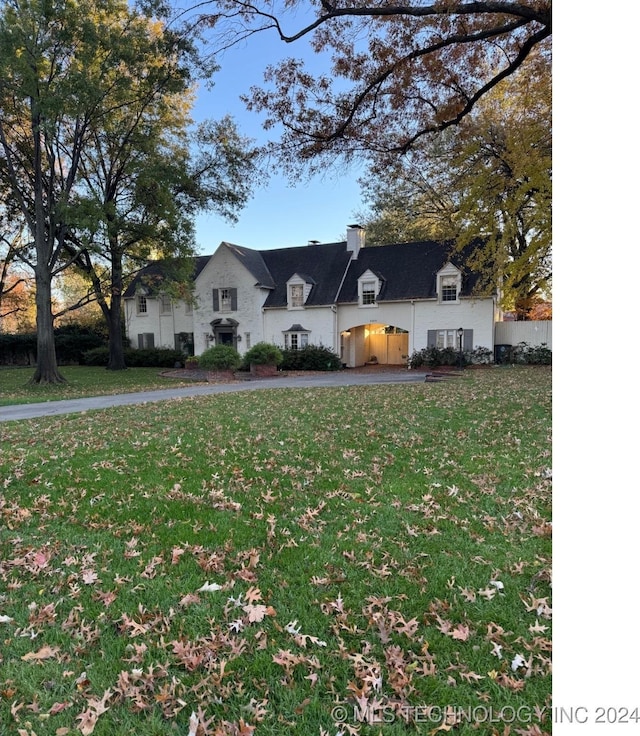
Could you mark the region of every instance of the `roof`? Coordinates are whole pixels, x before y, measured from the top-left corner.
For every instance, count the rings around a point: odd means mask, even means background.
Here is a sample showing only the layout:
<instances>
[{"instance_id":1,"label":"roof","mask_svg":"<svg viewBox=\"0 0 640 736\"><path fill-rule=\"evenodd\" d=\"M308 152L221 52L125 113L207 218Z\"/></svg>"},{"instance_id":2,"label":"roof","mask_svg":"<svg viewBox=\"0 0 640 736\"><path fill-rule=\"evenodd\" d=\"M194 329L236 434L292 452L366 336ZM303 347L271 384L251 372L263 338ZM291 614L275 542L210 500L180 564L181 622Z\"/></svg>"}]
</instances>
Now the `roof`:
<instances>
[{"instance_id":1,"label":"roof","mask_svg":"<svg viewBox=\"0 0 640 736\"><path fill-rule=\"evenodd\" d=\"M306 280L312 287L305 302L305 307L333 304L351 256L346 247L346 241L335 243L260 251L266 265L273 278L275 288L267 297L264 307L287 307L287 281L296 273Z\"/></svg>"},{"instance_id":2,"label":"roof","mask_svg":"<svg viewBox=\"0 0 640 736\"><path fill-rule=\"evenodd\" d=\"M256 279L257 285L271 289L275 288L275 284L272 275L266 265L263 256L263 252L225 242L223 244L232 252L245 267Z\"/></svg>"},{"instance_id":3,"label":"roof","mask_svg":"<svg viewBox=\"0 0 640 736\"><path fill-rule=\"evenodd\" d=\"M152 293L157 292L164 281L172 278L171 269L171 261L154 261L139 271L124 293L124 298L130 298L134 297L139 286L145 286ZM195 280L210 260L211 255L199 256L193 258L193 267L192 278Z\"/></svg>"},{"instance_id":4,"label":"roof","mask_svg":"<svg viewBox=\"0 0 640 736\"><path fill-rule=\"evenodd\" d=\"M381 288L376 298L378 302L436 297L436 275L449 261L461 270L463 275L461 290L461 295L470 295L479 277L464 267L465 253L456 252L453 242L429 241L421 241L380 246L368 246L360 249L357 259L351 262L336 301L341 303L358 302L358 279L369 270L381 280Z\"/></svg>"}]
</instances>

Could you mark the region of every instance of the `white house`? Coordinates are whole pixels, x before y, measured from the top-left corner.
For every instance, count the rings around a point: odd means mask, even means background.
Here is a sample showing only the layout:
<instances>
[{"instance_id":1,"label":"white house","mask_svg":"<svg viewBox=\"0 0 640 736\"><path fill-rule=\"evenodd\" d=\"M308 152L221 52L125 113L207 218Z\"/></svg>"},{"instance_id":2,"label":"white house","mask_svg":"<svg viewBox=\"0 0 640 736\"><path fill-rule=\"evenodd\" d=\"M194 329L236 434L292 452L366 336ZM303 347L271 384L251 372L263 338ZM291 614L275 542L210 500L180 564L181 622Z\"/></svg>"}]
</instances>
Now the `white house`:
<instances>
[{"instance_id":1,"label":"white house","mask_svg":"<svg viewBox=\"0 0 640 736\"><path fill-rule=\"evenodd\" d=\"M372 361L402 365L413 351L430 346L459 348L458 328L463 328L463 347L466 351L477 347L494 348L494 324L499 316L495 295L474 295L479 275L468 270L461 255L453 251L450 244L428 241L365 247L364 230L351 225L345 242L260 251L223 242L212 256L198 257L194 266L195 298L192 310L182 301L172 303L162 291L162 280L158 276L158 263L148 269L156 274L155 288L149 288L150 276L146 268L125 293L127 335L135 348L149 345L178 347L192 344L196 356L213 344L231 344L242 354L258 341L267 341L283 347L300 348L308 344L324 345L340 355L343 363L352 368Z\"/></svg>"}]
</instances>

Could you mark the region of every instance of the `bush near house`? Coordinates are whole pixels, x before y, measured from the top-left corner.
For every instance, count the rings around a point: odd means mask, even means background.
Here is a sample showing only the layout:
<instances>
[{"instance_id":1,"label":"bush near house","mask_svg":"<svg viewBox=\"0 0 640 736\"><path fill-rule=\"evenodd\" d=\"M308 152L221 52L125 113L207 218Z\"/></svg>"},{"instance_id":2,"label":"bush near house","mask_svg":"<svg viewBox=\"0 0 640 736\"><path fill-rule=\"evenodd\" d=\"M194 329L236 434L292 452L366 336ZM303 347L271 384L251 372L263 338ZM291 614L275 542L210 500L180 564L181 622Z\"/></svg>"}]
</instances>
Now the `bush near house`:
<instances>
[{"instance_id":1,"label":"bush near house","mask_svg":"<svg viewBox=\"0 0 640 736\"><path fill-rule=\"evenodd\" d=\"M243 358L243 367L248 368L252 365L274 365L279 366L283 360L283 353L277 346L266 342L258 342L246 352Z\"/></svg>"},{"instance_id":2,"label":"bush near house","mask_svg":"<svg viewBox=\"0 0 640 736\"><path fill-rule=\"evenodd\" d=\"M409 358L408 367L413 369L425 366L431 367L446 366L458 366L460 361L460 353L452 347L441 349L434 347L428 347L414 352ZM539 346L530 346L526 342L522 342L510 349L504 362L531 365L552 365L552 352L544 343ZM490 349L483 347L477 347L472 351L464 351L463 356L463 365L471 365L490 364L494 362L494 356Z\"/></svg>"},{"instance_id":3,"label":"bush near house","mask_svg":"<svg viewBox=\"0 0 640 736\"><path fill-rule=\"evenodd\" d=\"M198 358L198 367L204 370L215 371L228 370L233 371L239 368L243 360L236 349L230 346L221 344L212 347L204 351Z\"/></svg>"},{"instance_id":4,"label":"bush near house","mask_svg":"<svg viewBox=\"0 0 640 736\"><path fill-rule=\"evenodd\" d=\"M126 367L155 367L172 368L178 363L183 364L186 356L181 351L165 348L136 349L126 348L124 352ZM108 362L109 351L107 347L100 347L88 351L83 354L83 361L86 366L106 366Z\"/></svg>"},{"instance_id":5,"label":"bush near house","mask_svg":"<svg viewBox=\"0 0 640 736\"><path fill-rule=\"evenodd\" d=\"M299 349L282 349L283 360L281 366L283 370L335 371L341 369L341 362L339 356L327 347L314 345L309 345Z\"/></svg>"},{"instance_id":6,"label":"bush near house","mask_svg":"<svg viewBox=\"0 0 640 736\"><path fill-rule=\"evenodd\" d=\"M532 346L525 342L521 342L514 346L511 351L510 362L521 364L536 365L551 365L552 361L552 352L544 342L538 346Z\"/></svg>"},{"instance_id":7,"label":"bush near house","mask_svg":"<svg viewBox=\"0 0 640 736\"><path fill-rule=\"evenodd\" d=\"M104 346L108 337L102 332L93 328L71 323L54 329L57 360L60 365L82 364L84 354L91 349ZM35 360L37 352L37 340L36 333L0 334L0 362L4 365L29 365Z\"/></svg>"},{"instance_id":8,"label":"bush near house","mask_svg":"<svg viewBox=\"0 0 640 736\"><path fill-rule=\"evenodd\" d=\"M455 366L460 364L460 352L450 347L442 349L434 347L427 347L413 352L408 361L408 367L414 369L425 366L431 367L446 366ZM463 365L467 364L469 360L468 354L463 354Z\"/></svg>"}]
</instances>

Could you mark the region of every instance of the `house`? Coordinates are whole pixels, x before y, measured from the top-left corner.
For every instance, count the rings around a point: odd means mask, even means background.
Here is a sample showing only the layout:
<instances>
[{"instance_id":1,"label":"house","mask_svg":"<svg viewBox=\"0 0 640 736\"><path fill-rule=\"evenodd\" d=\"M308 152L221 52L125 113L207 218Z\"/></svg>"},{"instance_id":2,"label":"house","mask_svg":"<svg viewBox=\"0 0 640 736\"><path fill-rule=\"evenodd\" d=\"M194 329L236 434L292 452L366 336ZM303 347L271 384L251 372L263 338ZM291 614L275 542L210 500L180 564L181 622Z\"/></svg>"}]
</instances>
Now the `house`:
<instances>
[{"instance_id":1,"label":"house","mask_svg":"<svg viewBox=\"0 0 640 736\"><path fill-rule=\"evenodd\" d=\"M344 365L355 368L374 359L380 363L404 365L412 352L428 346L460 348L458 329L462 327L462 348L467 351L479 346L494 350L494 324L499 314L495 295L475 294L479 276L465 268L463 256L453 252L450 244L428 241L365 247L365 232L359 226L350 226L345 241L271 250L257 250L222 242L213 255L198 257L194 266L194 302L190 312L184 301L172 302L162 291L162 280L151 290L149 274L144 270L125 292L125 316L127 333L134 346L180 346L190 339L196 356L215 343L234 345L241 354L261 340L288 348L301 348L308 344L325 345L341 356ZM158 274L157 263L148 268Z\"/></svg>"}]
</instances>

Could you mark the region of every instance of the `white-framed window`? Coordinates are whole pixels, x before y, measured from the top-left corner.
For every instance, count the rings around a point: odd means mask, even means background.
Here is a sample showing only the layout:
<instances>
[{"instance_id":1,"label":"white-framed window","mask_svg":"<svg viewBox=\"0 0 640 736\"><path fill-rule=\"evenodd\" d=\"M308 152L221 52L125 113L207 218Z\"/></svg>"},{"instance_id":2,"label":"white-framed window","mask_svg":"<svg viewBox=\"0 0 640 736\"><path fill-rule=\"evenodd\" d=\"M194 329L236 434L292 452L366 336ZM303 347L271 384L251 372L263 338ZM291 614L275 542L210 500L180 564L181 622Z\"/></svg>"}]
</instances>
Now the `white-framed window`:
<instances>
[{"instance_id":1,"label":"white-framed window","mask_svg":"<svg viewBox=\"0 0 640 736\"><path fill-rule=\"evenodd\" d=\"M448 304L459 303L460 298L462 275L459 269L449 262L437 273L437 292L438 302L442 304Z\"/></svg>"},{"instance_id":2,"label":"white-framed window","mask_svg":"<svg viewBox=\"0 0 640 736\"><path fill-rule=\"evenodd\" d=\"M170 297L165 294L161 294L159 298L160 308L160 314L171 314L172 310L172 306Z\"/></svg>"},{"instance_id":3,"label":"white-framed window","mask_svg":"<svg viewBox=\"0 0 640 736\"><path fill-rule=\"evenodd\" d=\"M231 290L227 288L222 288L219 290L220 306L220 312L228 312L232 311L232 301Z\"/></svg>"},{"instance_id":4,"label":"white-framed window","mask_svg":"<svg viewBox=\"0 0 640 736\"><path fill-rule=\"evenodd\" d=\"M291 308L300 308L304 306L304 284L289 284L289 303Z\"/></svg>"},{"instance_id":5,"label":"white-framed window","mask_svg":"<svg viewBox=\"0 0 640 736\"><path fill-rule=\"evenodd\" d=\"M226 313L236 311L237 309L237 288L226 287L213 289L213 306L214 312Z\"/></svg>"},{"instance_id":6,"label":"white-framed window","mask_svg":"<svg viewBox=\"0 0 640 736\"><path fill-rule=\"evenodd\" d=\"M362 305L375 305L376 299L377 283L374 281L366 281L362 283Z\"/></svg>"},{"instance_id":7,"label":"white-framed window","mask_svg":"<svg viewBox=\"0 0 640 736\"><path fill-rule=\"evenodd\" d=\"M436 337L436 346L438 349L451 348L458 349L458 343L457 330L453 329L447 330L437 330Z\"/></svg>"},{"instance_id":8,"label":"white-framed window","mask_svg":"<svg viewBox=\"0 0 640 736\"><path fill-rule=\"evenodd\" d=\"M304 348L309 344L309 333L305 332L284 332L285 342L285 348L297 350Z\"/></svg>"},{"instance_id":9,"label":"white-framed window","mask_svg":"<svg viewBox=\"0 0 640 736\"><path fill-rule=\"evenodd\" d=\"M136 306L138 316L139 315L143 315L147 314L148 310L147 297L144 295L137 295Z\"/></svg>"},{"instance_id":10,"label":"white-framed window","mask_svg":"<svg viewBox=\"0 0 640 736\"><path fill-rule=\"evenodd\" d=\"M381 288L381 280L379 276L370 270L366 270L358 279L358 303L360 307L367 307L369 308L377 306L377 301Z\"/></svg>"},{"instance_id":11,"label":"white-framed window","mask_svg":"<svg viewBox=\"0 0 640 736\"><path fill-rule=\"evenodd\" d=\"M245 349L247 349L247 350L251 348L251 333L249 332L245 332Z\"/></svg>"},{"instance_id":12,"label":"white-framed window","mask_svg":"<svg viewBox=\"0 0 640 736\"><path fill-rule=\"evenodd\" d=\"M454 276L443 276L441 279L441 289L440 293L442 302L454 302L458 300L458 279Z\"/></svg>"},{"instance_id":13,"label":"white-framed window","mask_svg":"<svg viewBox=\"0 0 640 736\"><path fill-rule=\"evenodd\" d=\"M185 301L185 314L190 316L193 312L193 304L191 301L187 301L186 303Z\"/></svg>"}]
</instances>

